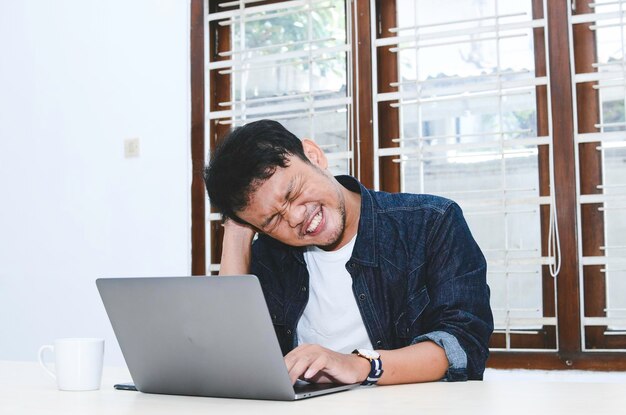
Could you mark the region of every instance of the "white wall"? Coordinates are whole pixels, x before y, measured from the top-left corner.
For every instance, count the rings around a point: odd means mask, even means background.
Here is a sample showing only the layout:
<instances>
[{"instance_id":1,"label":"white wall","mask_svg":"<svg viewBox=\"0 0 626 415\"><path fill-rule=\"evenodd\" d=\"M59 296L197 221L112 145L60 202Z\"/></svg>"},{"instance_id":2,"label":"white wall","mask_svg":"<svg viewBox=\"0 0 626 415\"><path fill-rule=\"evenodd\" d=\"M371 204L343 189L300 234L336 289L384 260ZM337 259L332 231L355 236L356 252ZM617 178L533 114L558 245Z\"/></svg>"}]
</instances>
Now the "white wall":
<instances>
[{"instance_id":1,"label":"white wall","mask_svg":"<svg viewBox=\"0 0 626 415\"><path fill-rule=\"evenodd\" d=\"M83 336L105 337L106 343L105 365L122 365L123 360L93 281L102 276L188 275L190 268L190 200L189 5L189 0L62 0L0 0L0 360L35 360L38 347L58 337ZM140 137L140 158L124 159L123 140L132 137Z\"/></svg>"}]
</instances>

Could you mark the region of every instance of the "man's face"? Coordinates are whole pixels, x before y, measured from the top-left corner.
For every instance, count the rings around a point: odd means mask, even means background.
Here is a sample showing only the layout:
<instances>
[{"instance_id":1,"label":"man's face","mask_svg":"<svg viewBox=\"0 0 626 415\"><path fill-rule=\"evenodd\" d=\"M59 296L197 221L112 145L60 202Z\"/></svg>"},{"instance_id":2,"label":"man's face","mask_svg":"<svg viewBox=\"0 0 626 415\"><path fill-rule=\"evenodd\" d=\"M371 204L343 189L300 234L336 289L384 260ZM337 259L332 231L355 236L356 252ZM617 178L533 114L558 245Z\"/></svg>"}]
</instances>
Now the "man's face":
<instances>
[{"instance_id":1,"label":"man's face","mask_svg":"<svg viewBox=\"0 0 626 415\"><path fill-rule=\"evenodd\" d=\"M330 175L316 165L305 162L297 157L291 156L287 168L278 168L272 176L264 182L251 194L250 203L243 211L238 212L238 216L264 233L290 246L307 246L314 245L330 249L341 241L346 221L345 199L340 186Z\"/></svg>"}]
</instances>

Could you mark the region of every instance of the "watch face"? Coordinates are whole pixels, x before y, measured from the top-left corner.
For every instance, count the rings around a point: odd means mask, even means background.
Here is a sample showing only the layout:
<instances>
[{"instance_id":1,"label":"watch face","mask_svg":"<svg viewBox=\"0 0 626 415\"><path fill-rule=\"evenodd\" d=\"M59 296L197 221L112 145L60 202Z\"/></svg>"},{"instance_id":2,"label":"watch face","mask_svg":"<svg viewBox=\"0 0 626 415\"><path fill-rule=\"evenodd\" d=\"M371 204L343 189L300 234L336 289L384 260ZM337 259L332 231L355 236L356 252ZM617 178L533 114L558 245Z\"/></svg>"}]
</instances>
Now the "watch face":
<instances>
[{"instance_id":1,"label":"watch face","mask_svg":"<svg viewBox=\"0 0 626 415\"><path fill-rule=\"evenodd\" d=\"M378 359L380 358L380 354L377 352L372 350L364 349L357 349L358 353L362 356L372 360Z\"/></svg>"}]
</instances>

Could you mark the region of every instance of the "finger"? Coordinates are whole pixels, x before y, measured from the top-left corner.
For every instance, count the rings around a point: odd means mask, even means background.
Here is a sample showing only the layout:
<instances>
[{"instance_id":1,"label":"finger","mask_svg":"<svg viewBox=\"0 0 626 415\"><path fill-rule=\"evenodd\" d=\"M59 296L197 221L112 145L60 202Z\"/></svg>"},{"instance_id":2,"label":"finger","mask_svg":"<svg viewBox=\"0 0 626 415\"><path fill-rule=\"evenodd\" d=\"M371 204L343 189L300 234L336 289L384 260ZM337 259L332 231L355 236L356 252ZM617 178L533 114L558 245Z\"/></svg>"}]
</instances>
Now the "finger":
<instances>
[{"instance_id":1,"label":"finger","mask_svg":"<svg viewBox=\"0 0 626 415\"><path fill-rule=\"evenodd\" d=\"M295 356L291 356L287 355L284 359L286 367L289 373L292 369L298 360Z\"/></svg>"},{"instance_id":2,"label":"finger","mask_svg":"<svg viewBox=\"0 0 626 415\"><path fill-rule=\"evenodd\" d=\"M298 346L288 353L284 358L285 363L288 371L290 371L293 366L300 357L301 356L303 351L308 345L304 344L299 346Z\"/></svg>"},{"instance_id":3,"label":"finger","mask_svg":"<svg viewBox=\"0 0 626 415\"><path fill-rule=\"evenodd\" d=\"M307 382L314 383L342 383L337 381L333 378L328 376L328 375L323 372L318 372L318 374L314 376L314 377L310 379L306 379Z\"/></svg>"},{"instance_id":4,"label":"finger","mask_svg":"<svg viewBox=\"0 0 626 415\"><path fill-rule=\"evenodd\" d=\"M320 355L312 362L304 373L304 377L306 380L313 379L319 372L324 370L326 366L328 360L326 355Z\"/></svg>"},{"instance_id":5,"label":"finger","mask_svg":"<svg viewBox=\"0 0 626 415\"><path fill-rule=\"evenodd\" d=\"M310 354L311 350L315 350L314 345L303 343L291 351L284 357L285 361L285 365L287 366L287 370L291 370L291 369L296 362L297 361L308 354Z\"/></svg>"},{"instance_id":6,"label":"finger","mask_svg":"<svg viewBox=\"0 0 626 415\"><path fill-rule=\"evenodd\" d=\"M296 380L302 376L304 372L308 369L310 363L309 359L302 358L296 361L295 363L289 371L289 375L293 385L296 381Z\"/></svg>"}]
</instances>

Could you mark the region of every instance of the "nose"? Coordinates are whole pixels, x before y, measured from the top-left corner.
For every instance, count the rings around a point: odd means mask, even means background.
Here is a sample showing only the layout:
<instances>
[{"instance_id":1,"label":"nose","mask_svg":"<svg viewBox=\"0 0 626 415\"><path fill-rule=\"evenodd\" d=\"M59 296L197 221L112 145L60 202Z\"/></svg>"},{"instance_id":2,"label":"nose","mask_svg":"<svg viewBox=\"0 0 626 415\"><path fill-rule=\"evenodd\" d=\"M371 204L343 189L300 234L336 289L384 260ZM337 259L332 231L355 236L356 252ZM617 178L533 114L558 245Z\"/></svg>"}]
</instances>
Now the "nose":
<instances>
[{"instance_id":1,"label":"nose","mask_svg":"<svg viewBox=\"0 0 626 415\"><path fill-rule=\"evenodd\" d=\"M291 227L294 228L298 226L305 220L306 214L306 206L302 205L291 205L288 210L285 218Z\"/></svg>"}]
</instances>

